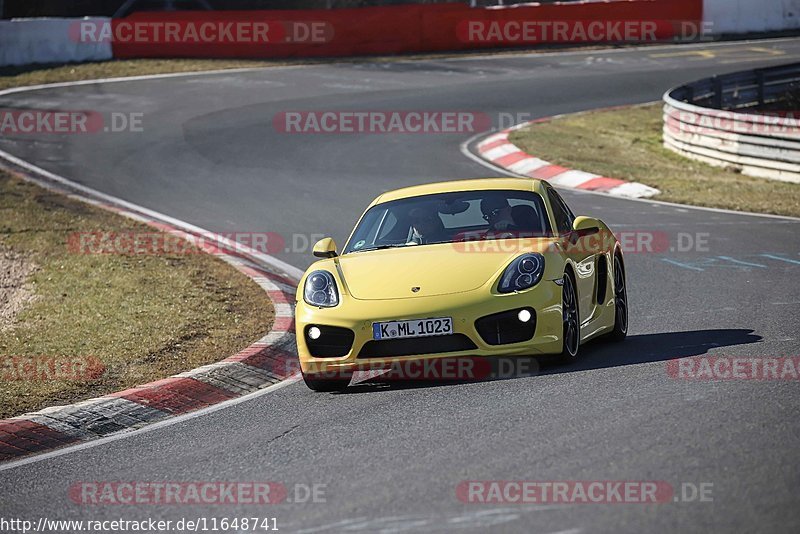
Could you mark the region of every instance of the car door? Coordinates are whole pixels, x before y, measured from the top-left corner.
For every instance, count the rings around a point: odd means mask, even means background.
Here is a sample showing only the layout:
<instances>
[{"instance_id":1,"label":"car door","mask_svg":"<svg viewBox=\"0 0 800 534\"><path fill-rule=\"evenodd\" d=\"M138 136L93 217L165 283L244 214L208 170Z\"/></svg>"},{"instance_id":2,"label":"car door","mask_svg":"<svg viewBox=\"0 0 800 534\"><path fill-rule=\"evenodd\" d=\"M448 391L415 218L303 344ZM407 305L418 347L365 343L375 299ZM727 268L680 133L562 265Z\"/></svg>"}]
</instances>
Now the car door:
<instances>
[{"instance_id":1,"label":"car door","mask_svg":"<svg viewBox=\"0 0 800 534\"><path fill-rule=\"evenodd\" d=\"M548 186L547 191L558 235L561 237L562 249L575 265L576 283L578 295L579 313L581 325L589 320L594 314L596 305L594 295L596 272L596 251L591 247L582 246L583 242L579 243L574 242L576 235L573 230L573 224L575 216L558 193Z\"/></svg>"}]
</instances>

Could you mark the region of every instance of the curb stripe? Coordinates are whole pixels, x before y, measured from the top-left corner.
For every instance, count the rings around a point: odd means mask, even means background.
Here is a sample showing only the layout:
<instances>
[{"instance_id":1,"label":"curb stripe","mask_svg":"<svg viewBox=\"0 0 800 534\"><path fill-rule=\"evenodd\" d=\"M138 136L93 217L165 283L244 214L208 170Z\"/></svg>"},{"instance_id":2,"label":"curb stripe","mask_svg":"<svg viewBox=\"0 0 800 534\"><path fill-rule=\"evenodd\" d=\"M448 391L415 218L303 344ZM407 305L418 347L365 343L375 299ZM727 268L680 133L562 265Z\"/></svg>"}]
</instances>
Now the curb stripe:
<instances>
[{"instance_id":1,"label":"curb stripe","mask_svg":"<svg viewBox=\"0 0 800 534\"><path fill-rule=\"evenodd\" d=\"M528 174L534 178L547 180L552 178L569 170L567 168L552 164L548 165L540 168Z\"/></svg>"},{"instance_id":2,"label":"curb stripe","mask_svg":"<svg viewBox=\"0 0 800 534\"><path fill-rule=\"evenodd\" d=\"M288 297L284 291L278 290L268 290L267 292L270 298L273 302L273 304L290 304L294 301L293 297Z\"/></svg>"},{"instance_id":3,"label":"curb stripe","mask_svg":"<svg viewBox=\"0 0 800 534\"><path fill-rule=\"evenodd\" d=\"M526 153L507 139L512 131L531 125L550 121L555 117L545 117L516 125L497 133L492 134L476 144L477 153L483 159L501 168L516 174L542 180L546 180L560 187L601 192L611 195L633 198L645 198L659 194L659 190L639 183L610 178L587 172L566 168L546 161Z\"/></svg>"},{"instance_id":4,"label":"curb stripe","mask_svg":"<svg viewBox=\"0 0 800 534\"><path fill-rule=\"evenodd\" d=\"M623 181L615 179L602 177L597 177L587 181L583 185L584 189L599 191L604 191L606 192L624 183Z\"/></svg>"},{"instance_id":5,"label":"curb stripe","mask_svg":"<svg viewBox=\"0 0 800 534\"><path fill-rule=\"evenodd\" d=\"M618 196L632 198L645 198L653 195L652 194L653 188L636 182L625 182L613 188L608 191L608 194Z\"/></svg>"},{"instance_id":6,"label":"curb stripe","mask_svg":"<svg viewBox=\"0 0 800 534\"><path fill-rule=\"evenodd\" d=\"M527 154L521 151L517 151L501 157L495 160L496 164L500 165L504 167L508 167L518 162L530 158Z\"/></svg>"},{"instance_id":7,"label":"curb stripe","mask_svg":"<svg viewBox=\"0 0 800 534\"><path fill-rule=\"evenodd\" d=\"M0 420L0 459L5 460L16 458L29 454L39 452L76 442L77 438L72 437L35 422L21 419Z\"/></svg>"},{"instance_id":8,"label":"curb stripe","mask_svg":"<svg viewBox=\"0 0 800 534\"><path fill-rule=\"evenodd\" d=\"M526 175L532 171L548 165L548 163L538 158L528 157L520 161L509 166L508 169L516 173Z\"/></svg>"},{"instance_id":9,"label":"curb stripe","mask_svg":"<svg viewBox=\"0 0 800 534\"><path fill-rule=\"evenodd\" d=\"M510 143L507 142L499 146L491 149L483 153L486 158L492 161L499 159L509 154L520 151L518 147Z\"/></svg>"},{"instance_id":10,"label":"curb stripe","mask_svg":"<svg viewBox=\"0 0 800 534\"><path fill-rule=\"evenodd\" d=\"M151 422L161 420L168 417L167 413L122 398L101 397L69 405L53 407L19 417L29 419L82 440L88 440L118 432L130 428L137 428Z\"/></svg>"},{"instance_id":11,"label":"curb stripe","mask_svg":"<svg viewBox=\"0 0 800 534\"><path fill-rule=\"evenodd\" d=\"M576 170L566 170L551 180L553 184L565 187L587 189L586 184L600 177L598 175ZM620 184L625 182L619 181L615 183Z\"/></svg>"},{"instance_id":12,"label":"curb stripe","mask_svg":"<svg viewBox=\"0 0 800 534\"><path fill-rule=\"evenodd\" d=\"M295 332L295 322L293 317L280 316L282 317L275 317L275 321L273 325L273 330L277 331L288 332Z\"/></svg>"},{"instance_id":13,"label":"curb stripe","mask_svg":"<svg viewBox=\"0 0 800 534\"><path fill-rule=\"evenodd\" d=\"M490 140L491 138L484 142L479 145L479 149L484 152L503 145L507 143L507 139L505 137L498 139Z\"/></svg>"},{"instance_id":14,"label":"curb stripe","mask_svg":"<svg viewBox=\"0 0 800 534\"><path fill-rule=\"evenodd\" d=\"M172 377L141 386L109 395L109 396L123 398L172 414L182 414L203 407L209 406L236 396L226 391L206 383L190 378Z\"/></svg>"}]
</instances>

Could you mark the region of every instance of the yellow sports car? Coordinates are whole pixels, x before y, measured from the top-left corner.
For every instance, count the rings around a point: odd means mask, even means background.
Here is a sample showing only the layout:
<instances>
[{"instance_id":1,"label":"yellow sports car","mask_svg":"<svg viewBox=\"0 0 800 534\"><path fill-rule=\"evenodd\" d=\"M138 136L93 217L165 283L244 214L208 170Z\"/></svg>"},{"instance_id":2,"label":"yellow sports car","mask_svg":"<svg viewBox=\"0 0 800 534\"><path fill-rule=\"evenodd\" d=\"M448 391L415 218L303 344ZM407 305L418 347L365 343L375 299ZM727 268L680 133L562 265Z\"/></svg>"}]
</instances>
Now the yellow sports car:
<instances>
[{"instance_id":1,"label":"yellow sports car","mask_svg":"<svg viewBox=\"0 0 800 534\"><path fill-rule=\"evenodd\" d=\"M603 222L591 217L575 217L560 195L544 180L491 178L419 185L382 194L366 209L339 255L332 238L321 239L314 247L314 256L325 258L313 264L302 277L297 291L296 326L298 352L304 381L314 391L333 391L347 387L354 371L434 359L555 354L568 361L576 359L581 343L604 334L620 341L626 337L628 316L624 263L620 244Z\"/></svg>"}]
</instances>

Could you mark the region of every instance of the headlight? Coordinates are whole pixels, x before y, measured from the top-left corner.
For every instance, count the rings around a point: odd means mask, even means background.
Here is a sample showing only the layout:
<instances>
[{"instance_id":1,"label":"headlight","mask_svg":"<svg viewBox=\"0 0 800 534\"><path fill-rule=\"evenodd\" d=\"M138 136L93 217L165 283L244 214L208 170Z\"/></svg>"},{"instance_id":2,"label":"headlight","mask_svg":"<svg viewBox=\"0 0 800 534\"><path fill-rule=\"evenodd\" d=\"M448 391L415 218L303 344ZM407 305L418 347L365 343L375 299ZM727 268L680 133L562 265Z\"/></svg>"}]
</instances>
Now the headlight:
<instances>
[{"instance_id":1,"label":"headlight","mask_svg":"<svg viewBox=\"0 0 800 534\"><path fill-rule=\"evenodd\" d=\"M339 295L335 280L331 274L327 271L319 270L311 273L306 279L304 289L304 298L305 302L311 305L321 307L333 307L339 304Z\"/></svg>"},{"instance_id":2,"label":"headlight","mask_svg":"<svg viewBox=\"0 0 800 534\"><path fill-rule=\"evenodd\" d=\"M544 271L544 258L541 254L535 253L529 253L520 256L513 260L504 272L500 279L498 290L501 293L509 293L530 288L537 284L542 278Z\"/></svg>"}]
</instances>

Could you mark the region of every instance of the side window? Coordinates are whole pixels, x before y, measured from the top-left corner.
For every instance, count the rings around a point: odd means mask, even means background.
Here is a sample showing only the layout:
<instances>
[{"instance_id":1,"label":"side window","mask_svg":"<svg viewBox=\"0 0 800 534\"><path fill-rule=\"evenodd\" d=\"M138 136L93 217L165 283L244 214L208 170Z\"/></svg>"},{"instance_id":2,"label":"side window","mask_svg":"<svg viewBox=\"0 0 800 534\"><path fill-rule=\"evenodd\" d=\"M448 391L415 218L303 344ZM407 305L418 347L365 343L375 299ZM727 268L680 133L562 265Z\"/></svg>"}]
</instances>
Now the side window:
<instances>
[{"instance_id":1,"label":"side window","mask_svg":"<svg viewBox=\"0 0 800 534\"><path fill-rule=\"evenodd\" d=\"M568 216L570 224L571 229L573 224L576 217L572 211L566 203L566 201L556 192L558 191L553 190L553 194L558 200Z\"/></svg>"},{"instance_id":2,"label":"side window","mask_svg":"<svg viewBox=\"0 0 800 534\"><path fill-rule=\"evenodd\" d=\"M557 230L560 235L568 233L572 231L572 225L575 217L558 194L557 192L552 189L548 188L547 191L556 224Z\"/></svg>"}]
</instances>

